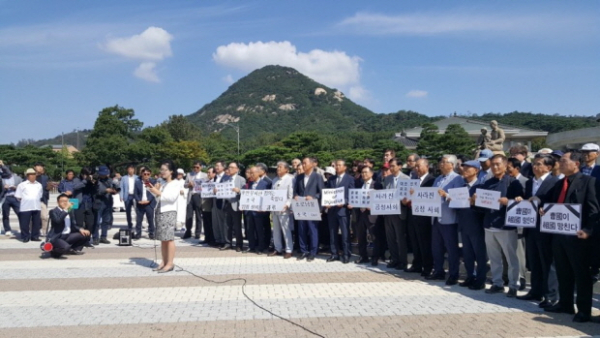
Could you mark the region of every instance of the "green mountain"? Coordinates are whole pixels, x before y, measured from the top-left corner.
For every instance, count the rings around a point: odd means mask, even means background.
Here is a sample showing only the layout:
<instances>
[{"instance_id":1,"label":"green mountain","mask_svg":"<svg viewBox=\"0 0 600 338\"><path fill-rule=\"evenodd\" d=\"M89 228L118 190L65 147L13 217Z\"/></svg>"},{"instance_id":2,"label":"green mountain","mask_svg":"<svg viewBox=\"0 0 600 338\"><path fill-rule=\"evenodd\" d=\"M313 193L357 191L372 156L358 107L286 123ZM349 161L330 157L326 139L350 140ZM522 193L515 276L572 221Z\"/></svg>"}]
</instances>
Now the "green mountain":
<instances>
[{"instance_id":1,"label":"green mountain","mask_svg":"<svg viewBox=\"0 0 600 338\"><path fill-rule=\"evenodd\" d=\"M581 116L573 115L565 116L556 114L551 115L536 113L515 111L506 114L494 113L487 113L482 115L466 116L489 122L493 120L499 121L497 123L537 130L547 131L549 133L554 133L571 130L600 126L600 122L598 122L596 116Z\"/></svg>"},{"instance_id":2,"label":"green mountain","mask_svg":"<svg viewBox=\"0 0 600 338\"><path fill-rule=\"evenodd\" d=\"M314 131L324 134L333 134L363 132L397 132L404 128L410 128L436 119L413 112L402 111L391 114L377 114L351 101L340 91L316 82L291 68L278 66L267 66L252 72L232 85L216 99L188 117L190 121L202 129L204 133L221 131L228 137L235 137L235 129L225 127L229 123L240 126L240 138L243 142L258 139L278 140L296 131ZM273 137L264 137L269 134Z\"/></svg>"}]
</instances>

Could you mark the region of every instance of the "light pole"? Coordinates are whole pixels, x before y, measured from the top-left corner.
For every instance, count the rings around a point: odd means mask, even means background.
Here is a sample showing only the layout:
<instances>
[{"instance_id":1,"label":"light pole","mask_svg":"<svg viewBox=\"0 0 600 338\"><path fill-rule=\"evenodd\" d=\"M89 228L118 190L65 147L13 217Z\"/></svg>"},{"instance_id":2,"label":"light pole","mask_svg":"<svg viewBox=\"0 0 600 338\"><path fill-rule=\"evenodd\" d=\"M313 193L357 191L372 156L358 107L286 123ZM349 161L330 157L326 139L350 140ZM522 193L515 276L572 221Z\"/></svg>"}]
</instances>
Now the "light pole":
<instances>
[{"instance_id":1,"label":"light pole","mask_svg":"<svg viewBox=\"0 0 600 338\"><path fill-rule=\"evenodd\" d=\"M236 131L237 135L237 152L239 158L240 152L240 128L239 123L236 125L230 124L232 123L228 123L224 125L232 128Z\"/></svg>"}]
</instances>

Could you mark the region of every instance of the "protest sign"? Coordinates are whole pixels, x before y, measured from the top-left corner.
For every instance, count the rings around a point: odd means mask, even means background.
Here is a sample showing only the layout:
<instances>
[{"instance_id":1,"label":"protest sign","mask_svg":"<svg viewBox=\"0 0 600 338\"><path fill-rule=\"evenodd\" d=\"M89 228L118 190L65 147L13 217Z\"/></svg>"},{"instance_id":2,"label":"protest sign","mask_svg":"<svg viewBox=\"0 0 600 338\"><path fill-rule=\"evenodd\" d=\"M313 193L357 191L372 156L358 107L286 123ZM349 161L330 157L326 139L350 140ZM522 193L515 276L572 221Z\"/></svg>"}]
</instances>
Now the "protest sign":
<instances>
[{"instance_id":1,"label":"protest sign","mask_svg":"<svg viewBox=\"0 0 600 338\"><path fill-rule=\"evenodd\" d=\"M470 208L471 204L469 198L470 198L469 189L465 187L458 188L448 189L448 194L450 199L449 206L451 208Z\"/></svg>"},{"instance_id":2,"label":"protest sign","mask_svg":"<svg viewBox=\"0 0 600 338\"><path fill-rule=\"evenodd\" d=\"M255 211L260 211L261 209L262 201L264 193L264 190L254 190L244 189L240 191L240 199L238 205L240 210Z\"/></svg>"},{"instance_id":3,"label":"protest sign","mask_svg":"<svg viewBox=\"0 0 600 338\"><path fill-rule=\"evenodd\" d=\"M548 233L568 235L576 235L581 228L581 204L557 204L546 204L544 207L544 214L541 218L540 225L540 231Z\"/></svg>"},{"instance_id":4,"label":"protest sign","mask_svg":"<svg viewBox=\"0 0 600 338\"><path fill-rule=\"evenodd\" d=\"M370 208L370 193L371 189L349 189L349 204L354 208Z\"/></svg>"},{"instance_id":5,"label":"protest sign","mask_svg":"<svg viewBox=\"0 0 600 338\"><path fill-rule=\"evenodd\" d=\"M420 216L424 216L441 217L441 198L438 192L439 188L415 188L413 193L410 198L412 206L412 211L413 215Z\"/></svg>"},{"instance_id":6,"label":"protest sign","mask_svg":"<svg viewBox=\"0 0 600 338\"><path fill-rule=\"evenodd\" d=\"M501 192L497 191L482 189L476 189L476 195L475 206L491 209L500 210L500 205L499 200L501 197Z\"/></svg>"},{"instance_id":7,"label":"protest sign","mask_svg":"<svg viewBox=\"0 0 600 338\"><path fill-rule=\"evenodd\" d=\"M193 192L197 193L202 191L202 184L206 182L206 179L199 178L192 180L193 186Z\"/></svg>"},{"instance_id":8,"label":"protest sign","mask_svg":"<svg viewBox=\"0 0 600 338\"><path fill-rule=\"evenodd\" d=\"M396 189L388 189L384 190L371 190L370 195L370 203L371 215L399 215L401 212L400 206L400 202L395 195L396 195Z\"/></svg>"},{"instance_id":9,"label":"protest sign","mask_svg":"<svg viewBox=\"0 0 600 338\"><path fill-rule=\"evenodd\" d=\"M527 228L533 228L536 226L537 218L537 203L526 200L519 202L513 200L509 200L508 202L505 223L505 225L510 226L520 227Z\"/></svg>"},{"instance_id":10,"label":"protest sign","mask_svg":"<svg viewBox=\"0 0 600 338\"><path fill-rule=\"evenodd\" d=\"M216 183L212 182L205 182L201 184L201 197L204 198L215 198L216 194L214 192L214 188L215 190Z\"/></svg>"},{"instance_id":11,"label":"protest sign","mask_svg":"<svg viewBox=\"0 0 600 338\"><path fill-rule=\"evenodd\" d=\"M345 194L344 196L345 188L343 187L332 189L322 189L322 196L321 200L322 202L321 206L334 206L341 205L345 204Z\"/></svg>"},{"instance_id":12,"label":"protest sign","mask_svg":"<svg viewBox=\"0 0 600 338\"><path fill-rule=\"evenodd\" d=\"M397 182L396 191L397 195L396 196L397 199L401 200L404 198L409 198L410 200L410 188L414 189L420 187L421 182L420 179L399 179Z\"/></svg>"},{"instance_id":13,"label":"protest sign","mask_svg":"<svg viewBox=\"0 0 600 338\"><path fill-rule=\"evenodd\" d=\"M320 208L317 200L313 199L307 200L303 197L298 197L298 200L292 200L292 208L294 215L295 220L311 220L320 221L321 219Z\"/></svg>"},{"instance_id":14,"label":"protest sign","mask_svg":"<svg viewBox=\"0 0 600 338\"><path fill-rule=\"evenodd\" d=\"M236 197L236 193L232 190L234 187L234 183L230 181L231 182L228 182L216 183L215 186L217 190L216 197L218 199L227 199L234 198Z\"/></svg>"},{"instance_id":15,"label":"protest sign","mask_svg":"<svg viewBox=\"0 0 600 338\"><path fill-rule=\"evenodd\" d=\"M286 203L287 199L287 190L264 190L264 193L262 201L262 211L282 211Z\"/></svg>"}]
</instances>

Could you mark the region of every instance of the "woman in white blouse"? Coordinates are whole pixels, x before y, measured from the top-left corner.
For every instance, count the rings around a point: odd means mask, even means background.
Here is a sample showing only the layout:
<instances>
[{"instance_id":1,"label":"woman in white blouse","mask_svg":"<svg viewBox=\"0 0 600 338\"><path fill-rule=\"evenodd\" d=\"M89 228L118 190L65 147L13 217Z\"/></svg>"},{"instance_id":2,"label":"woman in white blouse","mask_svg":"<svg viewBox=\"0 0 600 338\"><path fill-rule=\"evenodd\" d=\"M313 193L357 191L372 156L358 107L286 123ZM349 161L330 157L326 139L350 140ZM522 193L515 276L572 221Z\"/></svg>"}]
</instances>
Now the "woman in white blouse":
<instances>
[{"instance_id":1,"label":"woman in white blouse","mask_svg":"<svg viewBox=\"0 0 600 338\"><path fill-rule=\"evenodd\" d=\"M164 180L164 184L158 188L149 184L149 191L155 195L158 201L155 220L156 232L156 239L161 241L162 263L154 270L163 273L173 271L174 267L173 263L175 252L174 234L177 221L177 203L180 196L180 185L176 180L176 174L175 167L172 161L164 161L161 166L160 171L160 177Z\"/></svg>"}]
</instances>

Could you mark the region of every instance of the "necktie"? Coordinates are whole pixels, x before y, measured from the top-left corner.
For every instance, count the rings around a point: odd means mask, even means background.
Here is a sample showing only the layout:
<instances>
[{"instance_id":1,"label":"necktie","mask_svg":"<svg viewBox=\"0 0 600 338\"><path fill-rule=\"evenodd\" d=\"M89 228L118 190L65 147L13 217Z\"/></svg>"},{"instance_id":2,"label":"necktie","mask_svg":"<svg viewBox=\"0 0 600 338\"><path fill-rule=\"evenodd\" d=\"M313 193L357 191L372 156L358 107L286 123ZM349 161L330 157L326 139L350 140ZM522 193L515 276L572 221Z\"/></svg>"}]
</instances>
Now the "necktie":
<instances>
[{"instance_id":1,"label":"necktie","mask_svg":"<svg viewBox=\"0 0 600 338\"><path fill-rule=\"evenodd\" d=\"M568 180L565 176L562 188L558 199L557 203L564 203L566 196L566 195L568 188L569 182L568 184Z\"/></svg>"},{"instance_id":2,"label":"necktie","mask_svg":"<svg viewBox=\"0 0 600 338\"><path fill-rule=\"evenodd\" d=\"M396 176L394 179L394 188L398 187L397 186L397 183L398 179Z\"/></svg>"},{"instance_id":3,"label":"necktie","mask_svg":"<svg viewBox=\"0 0 600 338\"><path fill-rule=\"evenodd\" d=\"M363 189L368 189L369 185L369 182L365 182L364 186L363 184Z\"/></svg>"},{"instance_id":4,"label":"necktie","mask_svg":"<svg viewBox=\"0 0 600 338\"><path fill-rule=\"evenodd\" d=\"M341 181L341 176L338 176L336 182L336 186L339 186Z\"/></svg>"}]
</instances>

